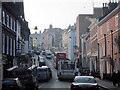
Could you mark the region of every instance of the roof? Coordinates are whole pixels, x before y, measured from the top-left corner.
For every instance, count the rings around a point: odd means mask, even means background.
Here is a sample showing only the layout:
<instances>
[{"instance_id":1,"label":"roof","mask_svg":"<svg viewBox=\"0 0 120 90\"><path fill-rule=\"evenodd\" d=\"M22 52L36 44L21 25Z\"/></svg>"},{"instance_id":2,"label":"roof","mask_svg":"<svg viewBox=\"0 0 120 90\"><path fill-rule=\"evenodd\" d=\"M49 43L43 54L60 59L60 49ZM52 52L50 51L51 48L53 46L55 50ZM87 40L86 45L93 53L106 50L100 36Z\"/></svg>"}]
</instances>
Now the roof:
<instances>
[{"instance_id":1,"label":"roof","mask_svg":"<svg viewBox=\"0 0 120 90\"><path fill-rule=\"evenodd\" d=\"M77 76L74 78L95 78L92 76Z\"/></svg>"},{"instance_id":2,"label":"roof","mask_svg":"<svg viewBox=\"0 0 120 90\"><path fill-rule=\"evenodd\" d=\"M8 69L7 70L7 71L11 71L17 69L18 67L19 66L14 66Z\"/></svg>"},{"instance_id":3,"label":"roof","mask_svg":"<svg viewBox=\"0 0 120 90\"><path fill-rule=\"evenodd\" d=\"M18 80L18 78L5 78L2 80Z\"/></svg>"},{"instance_id":4,"label":"roof","mask_svg":"<svg viewBox=\"0 0 120 90\"><path fill-rule=\"evenodd\" d=\"M33 69L37 66L33 65L27 69L32 70Z\"/></svg>"},{"instance_id":5,"label":"roof","mask_svg":"<svg viewBox=\"0 0 120 90\"><path fill-rule=\"evenodd\" d=\"M42 67L37 67L37 69L45 69L50 67L47 66L40 66Z\"/></svg>"}]
</instances>

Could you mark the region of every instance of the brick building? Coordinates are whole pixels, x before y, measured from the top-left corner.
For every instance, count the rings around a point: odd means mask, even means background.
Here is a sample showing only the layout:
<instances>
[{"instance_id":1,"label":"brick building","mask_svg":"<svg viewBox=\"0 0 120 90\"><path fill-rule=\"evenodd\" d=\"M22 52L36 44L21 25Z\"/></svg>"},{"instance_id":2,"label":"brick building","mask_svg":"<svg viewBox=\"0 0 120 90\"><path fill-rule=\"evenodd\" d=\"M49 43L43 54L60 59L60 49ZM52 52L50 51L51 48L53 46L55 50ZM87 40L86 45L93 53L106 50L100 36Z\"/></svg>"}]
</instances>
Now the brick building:
<instances>
[{"instance_id":1,"label":"brick building","mask_svg":"<svg viewBox=\"0 0 120 90\"><path fill-rule=\"evenodd\" d=\"M120 36L119 31L120 33L119 29L120 31L119 27L120 23L120 17L119 12L120 14L119 8L120 10L120 4L119 4L116 2L109 2L108 5L104 4L103 5L103 12L104 12L102 17L101 17L99 22L98 25L98 35L99 51L99 56L100 70L101 78L105 78L106 76L111 74L113 71L114 69L116 72L118 72L116 71L120 69L119 65L120 63L120 39L119 41Z\"/></svg>"},{"instance_id":2,"label":"brick building","mask_svg":"<svg viewBox=\"0 0 120 90\"><path fill-rule=\"evenodd\" d=\"M21 54L21 51L24 51L26 37L25 39L25 32L28 35L25 31L27 29L28 31L26 32L29 32L29 30L24 17L24 9L23 2L2 2L1 18L2 26L2 53L3 69L3 77L6 77L7 69L12 67L18 65L18 62L20 62L17 58L17 56L22 55L20 54L18 55L18 52L19 50ZM29 39L28 37L27 39Z\"/></svg>"}]
</instances>

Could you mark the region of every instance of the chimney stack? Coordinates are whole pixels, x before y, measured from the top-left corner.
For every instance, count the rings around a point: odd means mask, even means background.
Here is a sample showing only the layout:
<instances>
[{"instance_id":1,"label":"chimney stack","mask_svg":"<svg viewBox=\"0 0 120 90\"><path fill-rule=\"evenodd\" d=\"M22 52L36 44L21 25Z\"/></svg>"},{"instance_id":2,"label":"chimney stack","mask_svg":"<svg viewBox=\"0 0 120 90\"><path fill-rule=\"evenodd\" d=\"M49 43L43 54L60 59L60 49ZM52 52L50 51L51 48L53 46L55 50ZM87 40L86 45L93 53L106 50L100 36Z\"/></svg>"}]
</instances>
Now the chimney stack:
<instances>
[{"instance_id":1,"label":"chimney stack","mask_svg":"<svg viewBox=\"0 0 120 90\"><path fill-rule=\"evenodd\" d=\"M103 6L104 8L104 4L103 2Z\"/></svg>"}]
</instances>

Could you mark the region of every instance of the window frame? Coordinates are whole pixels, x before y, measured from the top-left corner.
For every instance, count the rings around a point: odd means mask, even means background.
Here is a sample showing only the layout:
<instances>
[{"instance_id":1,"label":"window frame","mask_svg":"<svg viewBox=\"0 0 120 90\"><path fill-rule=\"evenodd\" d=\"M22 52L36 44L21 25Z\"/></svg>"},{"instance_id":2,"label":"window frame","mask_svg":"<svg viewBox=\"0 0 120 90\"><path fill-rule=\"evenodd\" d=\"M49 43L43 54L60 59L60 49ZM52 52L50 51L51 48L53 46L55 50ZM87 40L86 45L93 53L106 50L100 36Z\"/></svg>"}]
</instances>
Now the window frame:
<instances>
[{"instance_id":1,"label":"window frame","mask_svg":"<svg viewBox=\"0 0 120 90\"><path fill-rule=\"evenodd\" d=\"M118 26L118 14L115 18L115 26Z\"/></svg>"},{"instance_id":2,"label":"window frame","mask_svg":"<svg viewBox=\"0 0 120 90\"><path fill-rule=\"evenodd\" d=\"M6 25L5 22L5 12L4 10L2 14L3 16L2 15L3 19L2 20L4 25Z\"/></svg>"},{"instance_id":3,"label":"window frame","mask_svg":"<svg viewBox=\"0 0 120 90\"><path fill-rule=\"evenodd\" d=\"M2 14L1 11L3 10L0 8L0 22L2 22L2 16L1 18Z\"/></svg>"},{"instance_id":4,"label":"window frame","mask_svg":"<svg viewBox=\"0 0 120 90\"><path fill-rule=\"evenodd\" d=\"M117 39L118 38L114 37L114 52L116 55L117 51Z\"/></svg>"},{"instance_id":5,"label":"window frame","mask_svg":"<svg viewBox=\"0 0 120 90\"><path fill-rule=\"evenodd\" d=\"M103 44L103 56L105 56L105 41Z\"/></svg>"},{"instance_id":6,"label":"window frame","mask_svg":"<svg viewBox=\"0 0 120 90\"><path fill-rule=\"evenodd\" d=\"M5 53L5 34L2 34L2 42L3 40L2 45L2 53Z\"/></svg>"},{"instance_id":7,"label":"window frame","mask_svg":"<svg viewBox=\"0 0 120 90\"><path fill-rule=\"evenodd\" d=\"M100 29L101 31L101 36L103 33L103 26L99 27L102 29Z\"/></svg>"},{"instance_id":8,"label":"window frame","mask_svg":"<svg viewBox=\"0 0 120 90\"><path fill-rule=\"evenodd\" d=\"M10 38L10 54L12 57L12 38Z\"/></svg>"},{"instance_id":9,"label":"window frame","mask_svg":"<svg viewBox=\"0 0 120 90\"><path fill-rule=\"evenodd\" d=\"M107 24L107 31L109 31L109 26L110 26L108 21Z\"/></svg>"},{"instance_id":10,"label":"window frame","mask_svg":"<svg viewBox=\"0 0 120 90\"><path fill-rule=\"evenodd\" d=\"M108 55L110 55L110 40L107 41L107 46L108 46ZM108 42L109 42L109 43ZM108 44L109 44L109 45Z\"/></svg>"},{"instance_id":11,"label":"window frame","mask_svg":"<svg viewBox=\"0 0 120 90\"><path fill-rule=\"evenodd\" d=\"M7 27L9 27L9 15L7 15Z\"/></svg>"},{"instance_id":12,"label":"window frame","mask_svg":"<svg viewBox=\"0 0 120 90\"><path fill-rule=\"evenodd\" d=\"M7 35L7 54L9 54L9 37Z\"/></svg>"},{"instance_id":13,"label":"window frame","mask_svg":"<svg viewBox=\"0 0 120 90\"><path fill-rule=\"evenodd\" d=\"M13 30L13 20L11 16L10 21L11 22L10 25L11 30Z\"/></svg>"}]
</instances>

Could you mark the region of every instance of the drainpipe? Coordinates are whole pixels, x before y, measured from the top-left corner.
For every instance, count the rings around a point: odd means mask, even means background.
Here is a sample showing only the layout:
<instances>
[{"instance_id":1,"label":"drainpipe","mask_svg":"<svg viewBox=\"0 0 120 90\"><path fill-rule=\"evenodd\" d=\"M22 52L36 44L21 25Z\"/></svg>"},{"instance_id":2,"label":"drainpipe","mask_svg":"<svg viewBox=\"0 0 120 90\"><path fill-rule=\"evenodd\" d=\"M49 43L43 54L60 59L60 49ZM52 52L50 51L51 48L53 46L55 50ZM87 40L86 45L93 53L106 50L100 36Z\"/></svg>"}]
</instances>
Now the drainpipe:
<instances>
[{"instance_id":1,"label":"drainpipe","mask_svg":"<svg viewBox=\"0 0 120 90\"><path fill-rule=\"evenodd\" d=\"M111 39L112 43L111 41L112 47L112 54L111 61L112 71L112 73L114 68L113 61L113 30L111 30Z\"/></svg>"},{"instance_id":2,"label":"drainpipe","mask_svg":"<svg viewBox=\"0 0 120 90\"><path fill-rule=\"evenodd\" d=\"M97 63L97 70L99 71L101 70L98 70L99 66L99 42L98 44L98 52Z\"/></svg>"},{"instance_id":3,"label":"drainpipe","mask_svg":"<svg viewBox=\"0 0 120 90\"><path fill-rule=\"evenodd\" d=\"M104 34L105 42L105 58L107 56L106 51L107 50L106 47L106 34ZM105 72L106 74L107 72L107 65L106 64L107 64L105 60Z\"/></svg>"}]
</instances>

